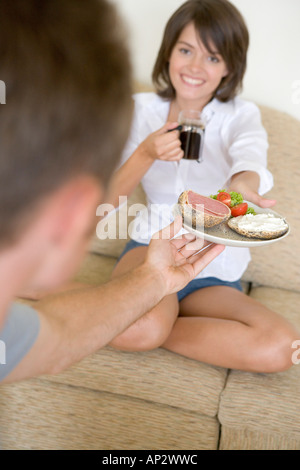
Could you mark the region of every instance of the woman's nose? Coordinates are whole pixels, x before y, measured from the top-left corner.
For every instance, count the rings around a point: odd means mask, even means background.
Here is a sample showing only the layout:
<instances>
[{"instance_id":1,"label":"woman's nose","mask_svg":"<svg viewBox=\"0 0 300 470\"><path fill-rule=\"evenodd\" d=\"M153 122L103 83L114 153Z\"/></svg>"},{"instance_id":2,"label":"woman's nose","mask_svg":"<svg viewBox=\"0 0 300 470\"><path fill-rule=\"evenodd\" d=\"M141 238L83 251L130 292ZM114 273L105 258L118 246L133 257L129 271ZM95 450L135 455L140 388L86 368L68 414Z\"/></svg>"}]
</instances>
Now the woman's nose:
<instances>
[{"instance_id":1,"label":"woman's nose","mask_svg":"<svg viewBox=\"0 0 300 470\"><path fill-rule=\"evenodd\" d=\"M193 57L190 63L190 67L192 71L197 72L203 70L204 62L204 58L201 54L201 56L199 56L198 55Z\"/></svg>"}]
</instances>

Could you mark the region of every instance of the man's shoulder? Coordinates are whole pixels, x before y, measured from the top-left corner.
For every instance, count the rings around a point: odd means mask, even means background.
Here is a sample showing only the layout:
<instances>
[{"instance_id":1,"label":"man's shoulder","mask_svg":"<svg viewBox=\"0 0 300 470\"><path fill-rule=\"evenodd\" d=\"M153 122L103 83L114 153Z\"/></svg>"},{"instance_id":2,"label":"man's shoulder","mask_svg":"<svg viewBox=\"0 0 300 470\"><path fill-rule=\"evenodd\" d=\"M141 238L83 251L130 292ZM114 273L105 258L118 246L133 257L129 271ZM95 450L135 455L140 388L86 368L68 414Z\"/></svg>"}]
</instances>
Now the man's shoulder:
<instances>
[{"instance_id":1,"label":"man's shoulder","mask_svg":"<svg viewBox=\"0 0 300 470\"><path fill-rule=\"evenodd\" d=\"M10 373L29 351L35 342L40 330L40 321L38 313L34 308L26 304L14 302L10 307L6 315L5 322L0 328L0 339L2 347L2 356L0 363L0 382Z\"/></svg>"},{"instance_id":2,"label":"man's shoulder","mask_svg":"<svg viewBox=\"0 0 300 470\"><path fill-rule=\"evenodd\" d=\"M21 301L14 301L16 302L12 302L8 311L9 316L10 315L17 316L22 315L20 316L26 315L27 320L29 315L29 317L35 317L37 314L38 316L37 312L34 307L28 304Z\"/></svg>"}]
</instances>

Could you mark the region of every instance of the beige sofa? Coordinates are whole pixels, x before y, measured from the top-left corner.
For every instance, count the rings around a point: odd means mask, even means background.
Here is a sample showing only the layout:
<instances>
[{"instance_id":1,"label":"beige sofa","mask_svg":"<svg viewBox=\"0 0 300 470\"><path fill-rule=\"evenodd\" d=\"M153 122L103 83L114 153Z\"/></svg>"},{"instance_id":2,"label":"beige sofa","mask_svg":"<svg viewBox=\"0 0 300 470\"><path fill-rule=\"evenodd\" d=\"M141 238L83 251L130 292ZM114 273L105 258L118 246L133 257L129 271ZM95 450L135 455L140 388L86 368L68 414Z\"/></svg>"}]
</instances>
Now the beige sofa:
<instances>
[{"instance_id":1,"label":"beige sofa","mask_svg":"<svg viewBox=\"0 0 300 470\"><path fill-rule=\"evenodd\" d=\"M300 364L283 373L265 375L224 369L193 361L161 349L143 353L122 353L106 347L60 375L29 380L22 383L2 387L0 395L0 446L4 449L129 449L176 450L227 449L300 449ZM300 247L299 243L300 223L299 211L300 189L300 122L283 113L261 106L263 121L270 136L269 166L275 177L275 186L270 195L278 200L277 211L285 215L292 228L291 234L284 240L268 247L253 249L253 260L244 277L244 286L252 296L279 312L300 327ZM100 241L95 238L90 253L85 260L77 278L87 283L97 284L108 280L116 259L126 241ZM141 200L143 196L139 188L131 201Z\"/></svg>"}]
</instances>

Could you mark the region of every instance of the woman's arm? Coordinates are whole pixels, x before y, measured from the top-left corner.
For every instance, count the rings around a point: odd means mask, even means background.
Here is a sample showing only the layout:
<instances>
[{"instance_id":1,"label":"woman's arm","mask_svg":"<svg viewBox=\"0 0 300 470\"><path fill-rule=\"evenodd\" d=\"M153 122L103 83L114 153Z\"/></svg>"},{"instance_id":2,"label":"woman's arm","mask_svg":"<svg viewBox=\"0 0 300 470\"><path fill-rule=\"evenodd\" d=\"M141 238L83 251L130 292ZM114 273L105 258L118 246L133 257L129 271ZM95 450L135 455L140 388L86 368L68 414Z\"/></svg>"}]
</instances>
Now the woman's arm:
<instances>
[{"instance_id":1,"label":"woman's arm","mask_svg":"<svg viewBox=\"0 0 300 470\"><path fill-rule=\"evenodd\" d=\"M237 111L227 120L226 129L224 133L225 145L228 149L229 156L232 162L231 169L227 179L230 191L235 191L241 193L245 199L261 207L271 207L275 205L276 201L263 198L262 195L268 192L273 187L273 178L267 167L267 161L268 139L267 134L262 124L259 108L255 104L248 102L236 101Z\"/></svg>"},{"instance_id":2,"label":"woman's arm","mask_svg":"<svg viewBox=\"0 0 300 470\"><path fill-rule=\"evenodd\" d=\"M167 122L162 128L148 136L136 149L131 156L116 172L109 186L106 199L106 203L111 204L118 208L119 196L130 196L131 194L138 185L143 177L151 167L155 160L172 161L179 161L183 156L183 152L181 148L178 131L170 132L178 126L178 123L173 123Z\"/></svg>"},{"instance_id":3,"label":"woman's arm","mask_svg":"<svg viewBox=\"0 0 300 470\"><path fill-rule=\"evenodd\" d=\"M260 182L260 178L259 174L253 171L244 171L235 174L232 176L229 188L229 191L234 191L242 194L244 199L255 204L260 207L264 208L268 208L272 207L276 204L276 200L267 199L259 195L258 193Z\"/></svg>"}]
</instances>

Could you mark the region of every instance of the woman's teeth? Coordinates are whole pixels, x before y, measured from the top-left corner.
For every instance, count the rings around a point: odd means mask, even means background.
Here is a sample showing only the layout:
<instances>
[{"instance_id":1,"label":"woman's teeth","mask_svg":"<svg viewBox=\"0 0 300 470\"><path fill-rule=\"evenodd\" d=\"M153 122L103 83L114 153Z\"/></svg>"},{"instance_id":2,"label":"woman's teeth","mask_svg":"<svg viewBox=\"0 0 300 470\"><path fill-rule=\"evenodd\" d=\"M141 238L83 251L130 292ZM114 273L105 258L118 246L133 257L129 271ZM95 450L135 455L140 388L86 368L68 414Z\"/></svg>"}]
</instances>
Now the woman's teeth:
<instances>
[{"instance_id":1,"label":"woman's teeth","mask_svg":"<svg viewBox=\"0 0 300 470\"><path fill-rule=\"evenodd\" d=\"M204 81L200 79L196 79L185 76L182 76L183 81L187 83L187 84L194 85L200 85L204 83Z\"/></svg>"}]
</instances>

